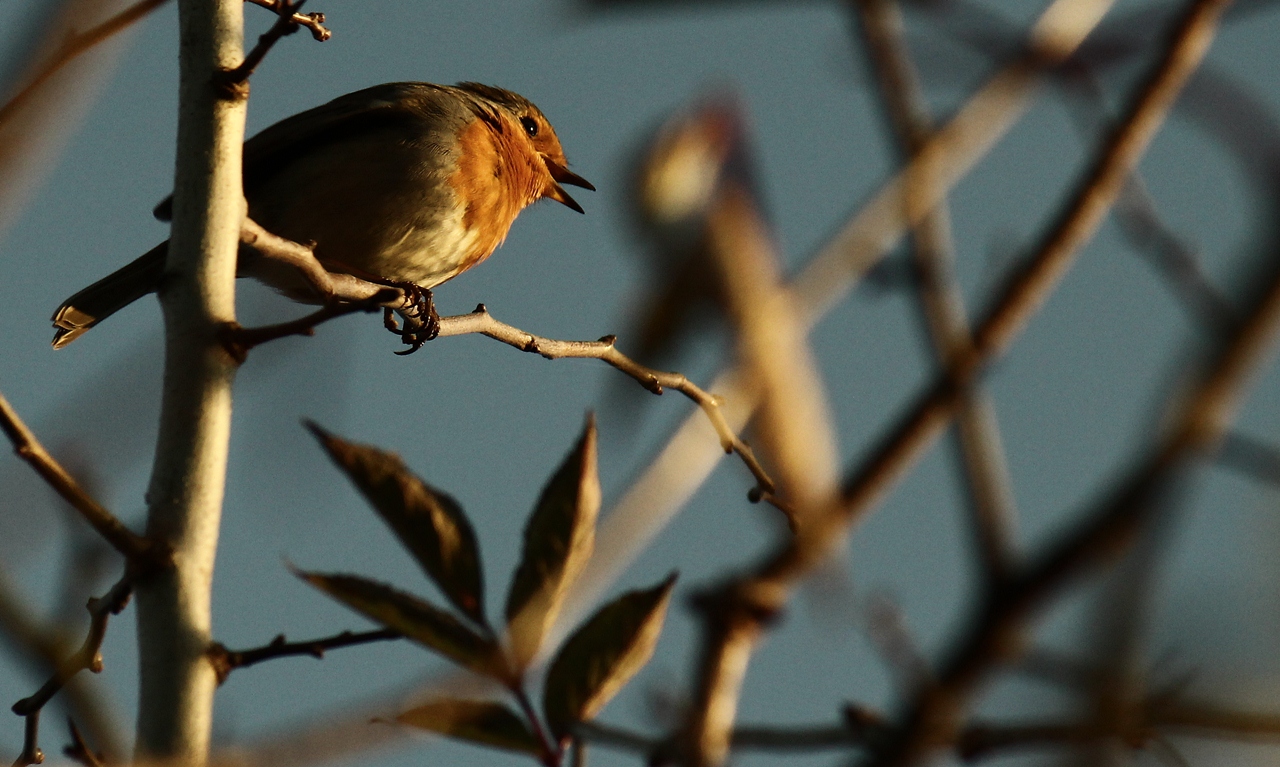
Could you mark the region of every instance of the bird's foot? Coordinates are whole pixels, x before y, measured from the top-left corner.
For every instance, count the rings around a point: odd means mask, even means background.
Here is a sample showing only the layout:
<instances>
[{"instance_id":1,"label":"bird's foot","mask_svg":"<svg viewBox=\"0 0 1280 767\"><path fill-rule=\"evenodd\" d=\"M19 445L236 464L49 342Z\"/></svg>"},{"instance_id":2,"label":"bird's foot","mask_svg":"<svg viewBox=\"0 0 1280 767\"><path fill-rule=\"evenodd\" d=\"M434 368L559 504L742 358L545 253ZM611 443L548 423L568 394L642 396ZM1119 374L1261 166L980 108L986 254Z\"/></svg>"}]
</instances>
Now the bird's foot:
<instances>
[{"instance_id":1,"label":"bird's foot","mask_svg":"<svg viewBox=\"0 0 1280 767\"><path fill-rule=\"evenodd\" d=\"M440 331L440 318L434 304L432 291L409 282L397 282L392 285L403 291L405 298L405 307L396 310L384 309L384 326L390 331L399 335L401 339L410 348L395 353L402 356L410 354L421 348L427 342L436 338ZM393 313L399 313L405 320L402 328L397 322Z\"/></svg>"}]
</instances>

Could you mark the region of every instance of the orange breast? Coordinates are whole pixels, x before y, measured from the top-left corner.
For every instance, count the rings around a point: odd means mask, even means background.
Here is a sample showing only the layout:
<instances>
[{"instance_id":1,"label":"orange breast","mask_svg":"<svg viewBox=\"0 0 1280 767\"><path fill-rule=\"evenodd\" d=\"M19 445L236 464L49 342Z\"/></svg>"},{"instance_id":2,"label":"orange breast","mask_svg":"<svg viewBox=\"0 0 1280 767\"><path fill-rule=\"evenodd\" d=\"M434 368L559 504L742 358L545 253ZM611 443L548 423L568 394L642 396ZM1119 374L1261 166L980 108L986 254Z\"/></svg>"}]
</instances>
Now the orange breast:
<instances>
[{"instance_id":1,"label":"orange breast","mask_svg":"<svg viewBox=\"0 0 1280 767\"><path fill-rule=\"evenodd\" d=\"M476 235L473 251L465 257L464 270L485 259L502 243L519 212L537 198L542 181L537 175L538 166L543 164L516 132L521 128L504 116L503 130L499 131L483 120L475 119L459 136L460 157L457 168L448 182L465 206L463 225Z\"/></svg>"}]
</instances>

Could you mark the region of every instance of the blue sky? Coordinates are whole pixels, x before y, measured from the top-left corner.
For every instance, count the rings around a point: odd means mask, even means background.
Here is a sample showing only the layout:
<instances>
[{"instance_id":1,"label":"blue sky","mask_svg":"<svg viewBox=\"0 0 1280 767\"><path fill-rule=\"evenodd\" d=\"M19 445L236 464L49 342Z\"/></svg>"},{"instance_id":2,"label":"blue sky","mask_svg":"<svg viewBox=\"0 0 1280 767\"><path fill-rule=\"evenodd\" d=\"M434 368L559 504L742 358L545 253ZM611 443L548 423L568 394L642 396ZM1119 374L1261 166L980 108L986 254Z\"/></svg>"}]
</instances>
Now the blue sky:
<instances>
[{"instance_id":1,"label":"blue sky","mask_svg":"<svg viewBox=\"0 0 1280 767\"><path fill-rule=\"evenodd\" d=\"M894 160L846 13L838 3L753 3L710 10L586 14L570 3L543 1L394 3L312 0L307 9L326 12L335 36L321 45L301 34L282 41L253 78L249 131L359 87L392 80L479 81L515 90L536 102L554 123L571 163L600 190L576 195L586 216L546 203L524 212L494 258L435 292L441 313L462 313L483 301L498 318L545 336L589 339L616 332L624 352L634 312L646 296L648 251L632 220L630 185L635 161L652 130L674 112L721 88L736 93L747 113L764 202L789 268L797 267L885 180ZM312 569L353 571L430 594L415 566L298 424L309 417L338 433L396 450L423 478L455 494L474 519L484 555L490 603L498 604L516 557L523 518L590 410L599 412L606 509L692 406L674 393L653 399L599 362L541 360L481 338L444 339L405 359L376 317L356 316L327 324L312 339L287 339L255 352L237 378L232 454L215 592L215 638L235 648L262 644L279 632L299 639L366 625L289 575L284 559ZM167 234L149 211L170 189L176 104L176 12L170 5L144 21L122 47L98 97L0 244L0 389L50 446L93 467L103 501L128 521L140 520L158 409L162 322L154 300L140 301L64 351L51 351L48 316L63 298L151 247ZM1020 540L1029 550L1061 528L1153 433L1163 401L1203 335L1184 306L1109 222L990 380L1020 505ZM863 604L876 594L895 602L924 653L936 658L966 614L973 573L959 488L946 442L940 443L858 532L845 559L818 587L806 589L751 667L740 708L744 722L831 722L846 700L891 707L897 698L892 676L866 636ZM1151 646L1195 672L1199 691L1260 706L1275 701L1277 620L1275 491L1219 469L1199 471L1169 548ZM983 305L1002 270L1029 246L1087 160L1089 146L1057 91L1046 88L1028 115L956 191L951 201L959 272L971 311ZM677 568L682 581L655 661L604 714L605 720L646 728L645 689L687 690L697 633L683 600L693 588L748 562L779 533L767 511L743 500L750 477L729 458L624 577L621 586L651 583ZM831 396L845 465L859 455L932 370L910 295L863 289L838 308L814 332L813 341ZM1247 172L1190 113L1176 112L1141 169L1164 219L1199 249L1210 275L1227 290L1252 257L1265 220ZM413 647L396 645L335 651L326 661L284 660L235 674L219 694L216 730L222 742L252 738L363 702L445 668L445 663ZM13 459L0 463L0 563L13 586L42 605L53 600L64 546L62 518L35 477ZM1226 26L1209 57L1210 67L1244 87L1275 119L1280 107L1276 50L1280 12L1262 9ZM954 108L990 72L987 63L913 16L911 38L935 110ZM112 623L103 683L118 700L121 720L132 717L134 658L132 614ZM516 764L469 746L416 739L387 753L392 763ZM1241 417L1242 430L1264 439L1280 434L1280 377L1266 373ZM673 365L705 384L728 357L723 334L710 328ZM300 309L256 284L241 284L239 310L245 324L294 316ZM1070 648L1087 626L1086 600L1076 599L1045 622L1044 643ZM18 700L38 684L32 674L0 657L0 700ZM1004 684L986 705L993 713L1030 705L1027 690ZM1103 80L1111 106L1119 106L1139 69L1128 66ZM22 728L0 718L0 755L17 751ZM1031 18L1041 3L990 4L1017 21ZM5 26L38 4L25 0L0 9ZM270 24L266 11L245 7L251 35ZM595 751L592 764L636 764L634 757ZM49 719L46 752L62 737ZM1239 764L1266 755L1237 748ZM1121 1L1116 15L1142 6Z\"/></svg>"}]
</instances>

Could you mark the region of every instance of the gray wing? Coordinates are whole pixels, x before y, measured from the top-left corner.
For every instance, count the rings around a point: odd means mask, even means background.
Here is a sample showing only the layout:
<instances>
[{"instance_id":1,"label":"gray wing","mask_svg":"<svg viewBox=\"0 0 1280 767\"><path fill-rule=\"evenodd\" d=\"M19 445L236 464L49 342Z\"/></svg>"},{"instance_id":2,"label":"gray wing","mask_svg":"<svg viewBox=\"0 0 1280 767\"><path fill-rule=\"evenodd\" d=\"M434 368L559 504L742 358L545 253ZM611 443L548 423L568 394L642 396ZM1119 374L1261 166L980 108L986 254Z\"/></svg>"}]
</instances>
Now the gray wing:
<instances>
[{"instance_id":1,"label":"gray wing","mask_svg":"<svg viewBox=\"0 0 1280 767\"><path fill-rule=\"evenodd\" d=\"M430 98L441 92L453 92L454 89L428 83L403 82L382 84L341 96L327 103L284 119L259 132L245 143L243 161L244 187L246 196L252 198L254 192L300 156L361 134L445 117L438 99ZM172 217L172 195L161 202L153 211L156 218L166 221Z\"/></svg>"}]
</instances>

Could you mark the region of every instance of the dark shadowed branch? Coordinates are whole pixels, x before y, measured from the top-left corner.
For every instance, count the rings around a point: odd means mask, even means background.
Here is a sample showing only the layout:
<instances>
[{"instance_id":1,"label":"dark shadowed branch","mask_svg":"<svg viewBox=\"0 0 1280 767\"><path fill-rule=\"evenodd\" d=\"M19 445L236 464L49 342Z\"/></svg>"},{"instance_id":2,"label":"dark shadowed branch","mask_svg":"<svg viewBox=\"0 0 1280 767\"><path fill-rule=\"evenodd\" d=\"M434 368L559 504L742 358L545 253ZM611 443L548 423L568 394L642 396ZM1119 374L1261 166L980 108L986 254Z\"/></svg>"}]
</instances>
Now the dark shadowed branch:
<instances>
[{"instance_id":1,"label":"dark shadowed branch","mask_svg":"<svg viewBox=\"0 0 1280 767\"><path fill-rule=\"evenodd\" d=\"M104 767L105 759L103 755L92 750L73 720L68 718L68 729L72 742L63 748L63 753L71 760L87 767Z\"/></svg>"},{"instance_id":2,"label":"dark shadowed branch","mask_svg":"<svg viewBox=\"0 0 1280 767\"><path fill-rule=\"evenodd\" d=\"M22 754L14 767L40 763L44 759L38 744L39 717L44 707L62 688L66 682L82 670L98 673L102 670L103 664L101 649L110 617L119 613L126 607L133 592L133 576L126 575L102 597L89 599L87 606L90 616L90 627L81 648L60 664L55 672L36 693L15 703L12 707L14 713L25 718L24 745Z\"/></svg>"},{"instance_id":3,"label":"dark shadowed branch","mask_svg":"<svg viewBox=\"0 0 1280 767\"><path fill-rule=\"evenodd\" d=\"M296 656L308 656L322 660L328 650L383 641L397 640L404 637L400 632L386 628L361 632L344 631L334 636L305 641L288 642L284 634L277 635L269 644L256 648L241 650L231 650L217 642L209 649L209 657L214 666L220 685L235 670L278 658Z\"/></svg>"},{"instance_id":4,"label":"dark shadowed branch","mask_svg":"<svg viewBox=\"0 0 1280 767\"><path fill-rule=\"evenodd\" d=\"M80 487L73 477L53 458L24 423L4 397L0 394L0 427L13 444L17 455L33 467L37 473L91 525L106 541L129 561L131 565L145 568L162 565L168 558L168 553L148 539L133 532Z\"/></svg>"},{"instance_id":5,"label":"dark shadowed branch","mask_svg":"<svg viewBox=\"0 0 1280 767\"><path fill-rule=\"evenodd\" d=\"M690 734L690 762L696 765L721 763L726 739L746 665L766 623L782 609L795 583L830 554L844 538L850 526L867 514L935 440L954 414L961 394L976 382L990 361L1005 351L1060 280L1079 249L1100 226L1130 170L1136 165L1183 85L1207 51L1226 0L1202 0L1192 6L1115 131L1101 149L1091 169L1030 260L1015 274L975 332L972 354L956 356L947 370L887 433L868 458L847 475L840 504L798 529L797 534L747 576L728 580L701 601L707 626L698 668L700 700L722 712L720 735L703 730Z\"/></svg>"},{"instance_id":6,"label":"dark shadowed branch","mask_svg":"<svg viewBox=\"0 0 1280 767\"><path fill-rule=\"evenodd\" d=\"M994 408L981 387L961 392L956 415L956 452L961 472L967 484L972 525L986 580L994 586L1008 573L1012 551L1012 530L1016 517L1012 488ZM919 304L939 364L944 370L952 358L972 353L973 340L963 299L955 274L950 219L945 193L932 193L926 188L934 182L930 167L909 164L904 202L908 208L922 200L937 199L941 202L926 212L907 211L906 217L914 222L911 235L918 278L915 282ZM852 0L887 118L905 162L919 156L934 133L933 121L905 41L900 11L893 0Z\"/></svg>"}]
</instances>

